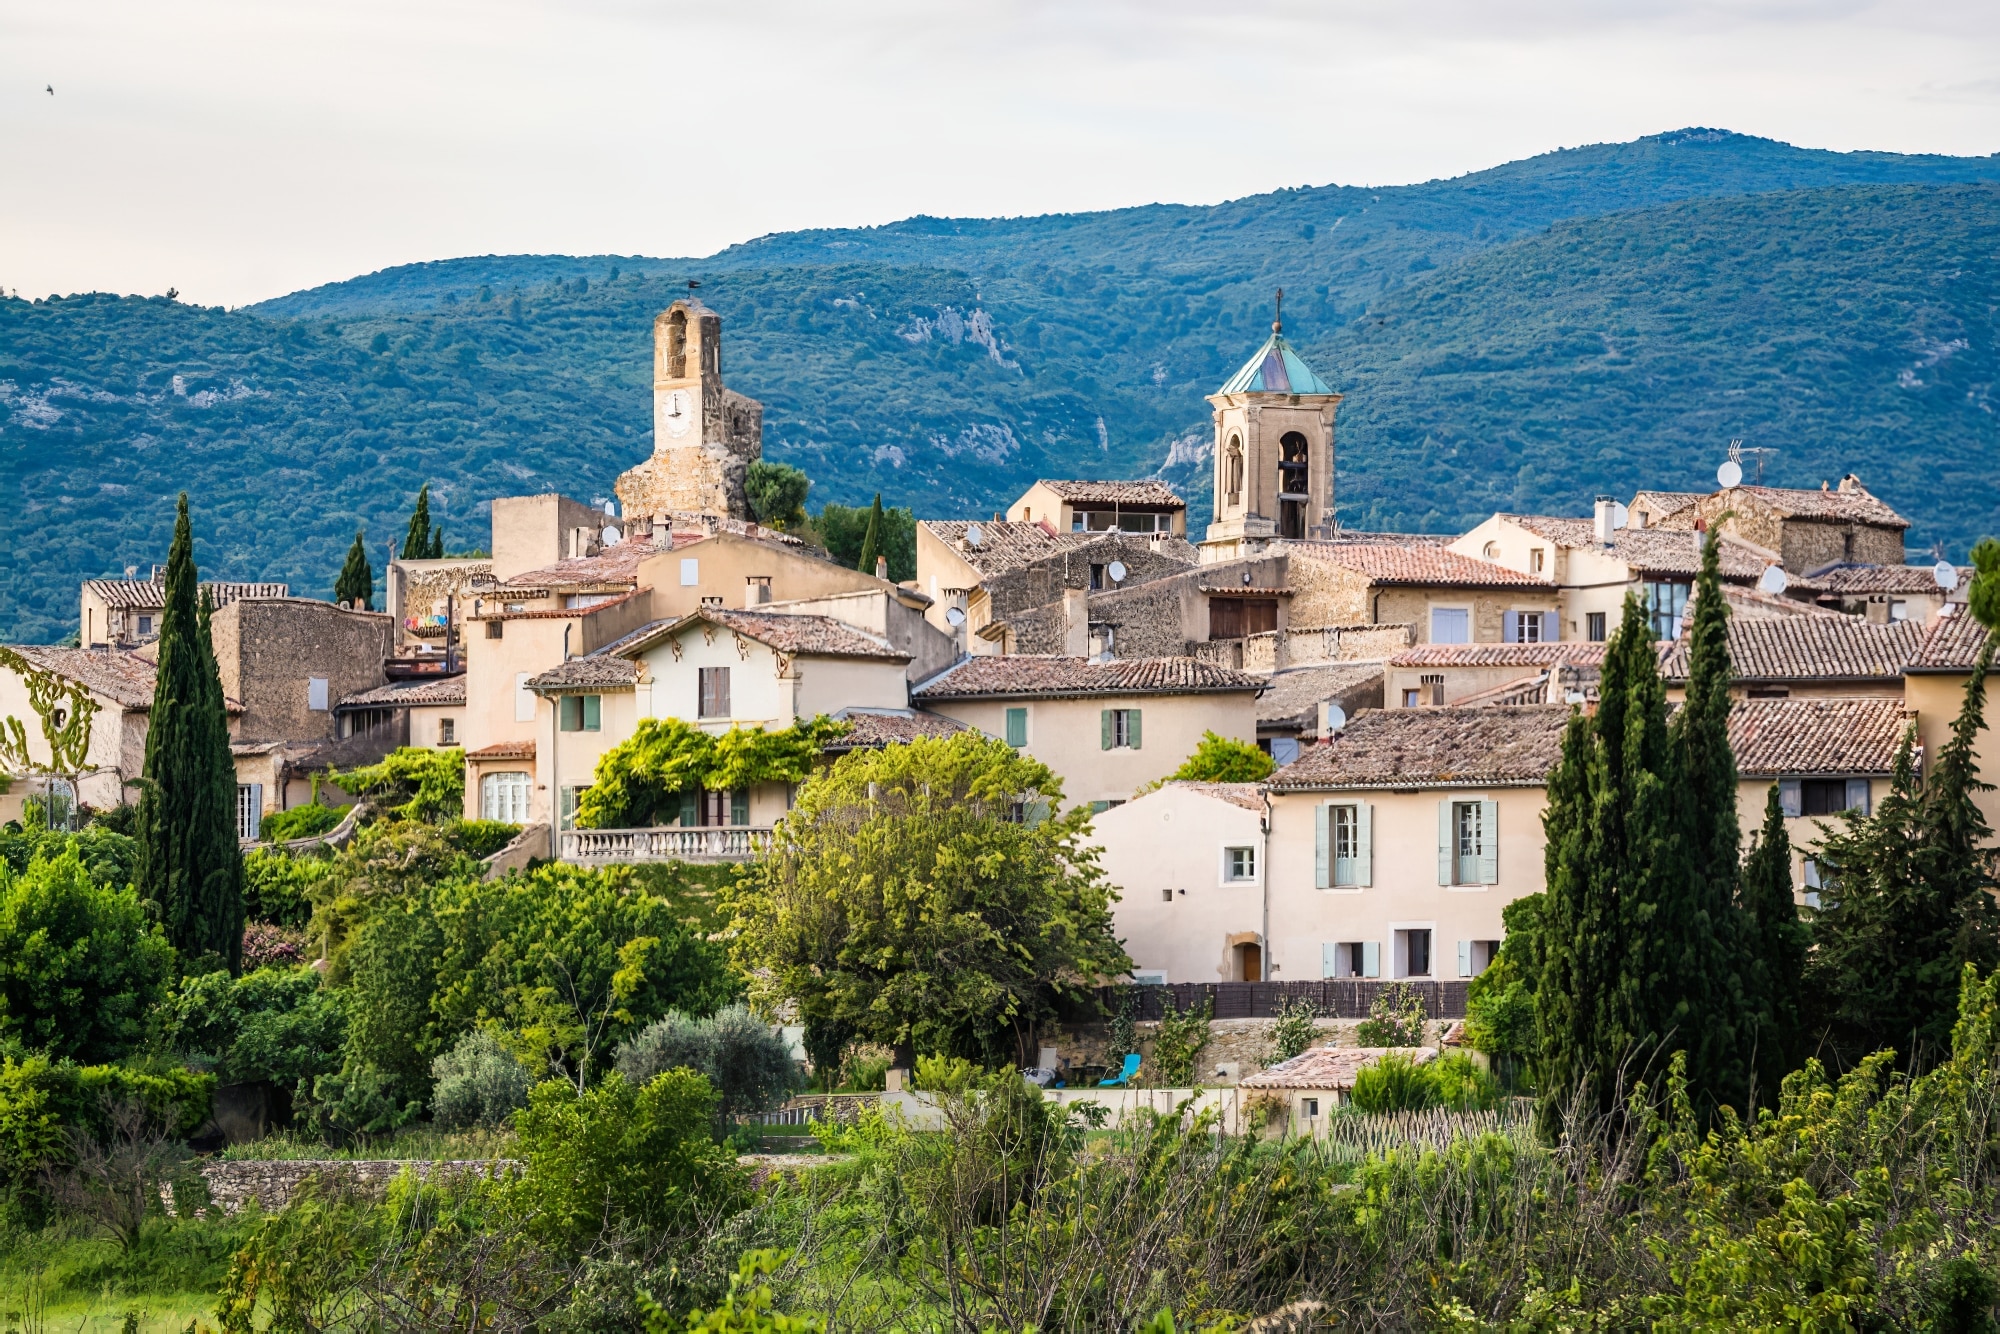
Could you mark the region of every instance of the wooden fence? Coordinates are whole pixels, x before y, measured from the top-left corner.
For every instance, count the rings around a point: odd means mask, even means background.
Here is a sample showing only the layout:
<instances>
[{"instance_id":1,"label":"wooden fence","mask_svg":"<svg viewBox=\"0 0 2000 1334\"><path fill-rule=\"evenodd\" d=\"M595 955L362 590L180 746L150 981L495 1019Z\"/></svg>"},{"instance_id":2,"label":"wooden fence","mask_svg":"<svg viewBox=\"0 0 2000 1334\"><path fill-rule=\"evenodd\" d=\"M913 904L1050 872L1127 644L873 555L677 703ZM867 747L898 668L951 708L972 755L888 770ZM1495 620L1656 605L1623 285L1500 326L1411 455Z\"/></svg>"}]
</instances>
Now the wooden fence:
<instances>
[{"instance_id":1,"label":"wooden fence","mask_svg":"<svg viewBox=\"0 0 2000 1334\"><path fill-rule=\"evenodd\" d=\"M1422 997L1426 1016L1433 1019L1459 1019L1465 1016L1466 981L1425 981L1389 982L1374 980L1327 979L1301 982L1227 982L1103 987L1096 992L1102 1014L1093 1014L1089 1004L1076 1007L1063 1017L1075 1022L1115 1015L1129 996L1137 998L1136 1019L1143 1021L1163 1019L1170 1001L1177 1012L1199 1007L1204 999L1211 1001L1213 1019L1275 1018L1286 999L1303 998L1315 1003L1324 1017L1354 1019L1366 1017L1375 998L1386 989L1397 986L1413 989Z\"/></svg>"}]
</instances>

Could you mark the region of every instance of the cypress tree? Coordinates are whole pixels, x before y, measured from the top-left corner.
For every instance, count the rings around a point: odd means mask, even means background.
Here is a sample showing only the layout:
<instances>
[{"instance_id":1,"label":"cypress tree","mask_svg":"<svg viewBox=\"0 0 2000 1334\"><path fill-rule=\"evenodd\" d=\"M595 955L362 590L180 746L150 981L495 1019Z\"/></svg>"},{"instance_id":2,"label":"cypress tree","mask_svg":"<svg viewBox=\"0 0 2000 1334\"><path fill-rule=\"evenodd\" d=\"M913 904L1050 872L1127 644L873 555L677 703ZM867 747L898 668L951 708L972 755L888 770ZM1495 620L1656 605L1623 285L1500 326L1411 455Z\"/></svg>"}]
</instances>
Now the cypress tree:
<instances>
[{"instance_id":1,"label":"cypress tree","mask_svg":"<svg viewBox=\"0 0 2000 1334\"><path fill-rule=\"evenodd\" d=\"M333 599L342 605L351 606L357 598L361 601L364 609L372 609L373 572L366 551L363 531L358 531L337 579Z\"/></svg>"},{"instance_id":2,"label":"cypress tree","mask_svg":"<svg viewBox=\"0 0 2000 1334\"><path fill-rule=\"evenodd\" d=\"M210 632L210 600L198 600L187 495L182 492L168 563L156 679L136 821L136 879L141 895L157 903L168 938L187 960L209 956L239 970L243 922L242 869L236 831L236 786L221 685Z\"/></svg>"},{"instance_id":3,"label":"cypress tree","mask_svg":"<svg viewBox=\"0 0 2000 1334\"><path fill-rule=\"evenodd\" d=\"M882 554L883 524L884 520L881 496L879 492L875 494L869 515L857 567L862 572L871 574L875 571L878 555Z\"/></svg>"},{"instance_id":4,"label":"cypress tree","mask_svg":"<svg viewBox=\"0 0 2000 1334\"><path fill-rule=\"evenodd\" d=\"M1741 871L1740 895L1748 970L1745 981L1756 1020L1756 1067L1763 1101L1773 1101L1783 1078L1803 1056L1802 986L1811 933L1799 917L1793 891L1792 853L1777 784L1770 786L1764 820Z\"/></svg>"},{"instance_id":5,"label":"cypress tree","mask_svg":"<svg viewBox=\"0 0 2000 1334\"><path fill-rule=\"evenodd\" d=\"M434 543L441 550L442 543L441 530L434 530L431 521L427 482L420 489L400 554L401 559L407 560L431 558Z\"/></svg>"}]
</instances>

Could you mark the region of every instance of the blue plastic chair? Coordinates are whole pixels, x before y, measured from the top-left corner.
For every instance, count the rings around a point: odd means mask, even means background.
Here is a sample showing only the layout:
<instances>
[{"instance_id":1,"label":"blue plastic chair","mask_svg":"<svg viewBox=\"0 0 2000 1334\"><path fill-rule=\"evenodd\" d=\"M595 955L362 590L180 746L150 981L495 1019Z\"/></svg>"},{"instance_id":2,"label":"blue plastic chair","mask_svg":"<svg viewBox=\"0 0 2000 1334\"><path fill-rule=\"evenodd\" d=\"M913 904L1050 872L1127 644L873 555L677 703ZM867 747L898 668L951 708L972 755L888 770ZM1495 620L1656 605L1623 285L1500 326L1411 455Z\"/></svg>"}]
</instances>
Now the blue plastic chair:
<instances>
[{"instance_id":1,"label":"blue plastic chair","mask_svg":"<svg viewBox=\"0 0 2000 1334\"><path fill-rule=\"evenodd\" d=\"M1123 1068L1117 1076L1100 1081L1097 1087L1104 1088L1124 1087L1128 1085L1130 1080L1138 1073L1142 1059L1137 1053L1128 1053L1124 1058Z\"/></svg>"}]
</instances>

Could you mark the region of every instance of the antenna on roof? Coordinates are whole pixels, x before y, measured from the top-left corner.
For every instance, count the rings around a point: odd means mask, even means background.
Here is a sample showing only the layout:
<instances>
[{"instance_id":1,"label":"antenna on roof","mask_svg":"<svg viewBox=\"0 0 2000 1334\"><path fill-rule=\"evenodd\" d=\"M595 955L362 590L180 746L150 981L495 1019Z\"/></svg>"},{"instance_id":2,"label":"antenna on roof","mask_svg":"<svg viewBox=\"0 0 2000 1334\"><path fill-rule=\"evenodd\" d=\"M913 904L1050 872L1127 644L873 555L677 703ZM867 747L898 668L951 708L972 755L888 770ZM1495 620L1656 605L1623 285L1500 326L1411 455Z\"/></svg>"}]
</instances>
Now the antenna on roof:
<instances>
[{"instance_id":1,"label":"antenna on roof","mask_svg":"<svg viewBox=\"0 0 2000 1334\"><path fill-rule=\"evenodd\" d=\"M1763 481L1762 474L1764 457L1780 451L1774 447L1747 447L1741 438L1731 440L1729 447L1729 460L1740 467L1745 455L1753 456L1756 464L1756 480L1754 484L1761 486Z\"/></svg>"},{"instance_id":2,"label":"antenna on roof","mask_svg":"<svg viewBox=\"0 0 2000 1334\"><path fill-rule=\"evenodd\" d=\"M1283 288L1277 288L1276 293L1274 317L1272 329L1274 335L1282 333L1282 306Z\"/></svg>"}]
</instances>

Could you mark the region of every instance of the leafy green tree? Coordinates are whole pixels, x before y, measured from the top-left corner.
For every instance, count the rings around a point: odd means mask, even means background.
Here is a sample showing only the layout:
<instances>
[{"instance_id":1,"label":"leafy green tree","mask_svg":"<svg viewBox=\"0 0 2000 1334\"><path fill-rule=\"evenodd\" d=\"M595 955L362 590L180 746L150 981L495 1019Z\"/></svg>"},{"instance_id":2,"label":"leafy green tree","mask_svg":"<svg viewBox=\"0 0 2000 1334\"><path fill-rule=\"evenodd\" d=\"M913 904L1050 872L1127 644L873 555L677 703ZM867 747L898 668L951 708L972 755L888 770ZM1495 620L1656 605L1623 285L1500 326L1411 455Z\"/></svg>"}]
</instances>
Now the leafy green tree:
<instances>
[{"instance_id":1,"label":"leafy green tree","mask_svg":"<svg viewBox=\"0 0 2000 1334\"><path fill-rule=\"evenodd\" d=\"M990 738L971 732L850 754L808 781L771 845L733 895L738 957L759 999L771 1006L796 1001L802 1023L843 1026L860 1038L900 1048L905 1058L919 1050L1026 1064L1032 1058L1034 1034L1064 996L1083 997L1098 980L1125 974L1132 965L1112 932L1111 897L1086 838L1088 807L1060 811L1061 784L1045 766Z\"/></svg>"},{"instance_id":2,"label":"leafy green tree","mask_svg":"<svg viewBox=\"0 0 2000 1334\"><path fill-rule=\"evenodd\" d=\"M1536 990L1542 970L1541 916L1546 896L1537 893L1514 900L1502 909L1504 941L1487 968L1467 984L1465 1043L1488 1055L1498 1075L1511 1086L1535 1067L1540 1052L1536 1021Z\"/></svg>"},{"instance_id":3,"label":"leafy green tree","mask_svg":"<svg viewBox=\"0 0 2000 1334\"><path fill-rule=\"evenodd\" d=\"M884 554L883 541L883 510L881 494L877 491L872 504L857 561L857 569L866 574L874 574L878 556Z\"/></svg>"},{"instance_id":4,"label":"leafy green tree","mask_svg":"<svg viewBox=\"0 0 2000 1334\"><path fill-rule=\"evenodd\" d=\"M1171 776L1170 781L1220 782L1259 782L1270 775L1276 767L1271 757L1254 744L1220 736L1212 731L1205 731L1196 751Z\"/></svg>"},{"instance_id":5,"label":"leafy green tree","mask_svg":"<svg viewBox=\"0 0 2000 1334\"><path fill-rule=\"evenodd\" d=\"M850 507L828 502L811 522L812 532L837 562L852 568L859 568L862 545L873 510L870 506ZM878 529L878 551L887 556L892 582L915 578L915 542L916 522L913 511L907 507L884 507Z\"/></svg>"},{"instance_id":6,"label":"leafy green tree","mask_svg":"<svg viewBox=\"0 0 2000 1334\"><path fill-rule=\"evenodd\" d=\"M187 496L181 493L167 569L154 701L150 712L136 829L139 848L136 883L141 896L158 904L169 940L189 960L213 955L235 971L239 965L244 914L241 859L236 832L236 783L220 680L209 629L210 604L205 596L198 602Z\"/></svg>"},{"instance_id":7,"label":"leafy green tree","mask_svg":"<svg viewBox=\"0 0 2000 1334\"><path fill-rule=\"evenodd\" d=\"M336 785L358 797L372 797L396 818L437 823L460 818L464 809L465 762L462 752L452 748L400 747L373 765L331 775Z\"/></svg>"},{"instance_id":8,"label":"leafy green tree","mask_svg":"<svg viewBox=\"0 0 2000 1334\"><path fill-rule=\"evenodd\" d=\"M288 1087L339 1068L346 1018L335 994L310 967L260 969L233 979L221 971L184 977L158 1016L171 1051L208 1062L226 1082L270 1081Z\"/></svg>"},{"instance_id":9,"label":"leafy green tree","mask_svg":"<svg viewBox=\"0 0 2000 1334\"><path fill-rule=\"evenodd\" d=\"M775 732L754 728L733 728L717 737L679 719L642 719L630 737L601 756L591 785L580 797L576 817L581 828L621 828L672 822L680 816L683 793L698 790L738 790L766 782L800 783L806 779L826 742L847 732L849 725L822 716Z\"/></svg>"},{"instance_id":10,"label":"leafy green tree","mask_svg":"<svg viewBox=\"0 0 2000 1334\"><path fill-rule=\"evenodd\" d=\"M659 1073L678 1068L691 1069L703 1075L718 1094L718 1114L726 1119L742 1113L763 1111L783 1101L799 1085L797 1069L784 1040L740 1003L703 1018L674 1011L651 1024L617 1049L616 1068L634 1086L643 1086Z\"/></svg>"},{"instance_id":11,"label":"leafy green tree","mask_svg":"<svg viewBox=\"0 0 2000 1334\"><path fill-rule=\"evenodd\" d=\"M749 464L745 485L746 497L759 522L784 531L796 526L805 519L805 504L811 481L803 471L790 465L763 460Z\"/></svg>"},{"instance_id":12,"label":"leafy green tree","mask_svg":"<svg viewBox=\"0 0 2000 1334\"><path fill-rule=\"evenodd\" d=\"M420 489L410 520L400 555L403 560L435 559L442 557L445 551L441 527L432 526L427 481Z\"/></svg>"},{"instance_id":13,"label":"leafy green tree","mask_svg":"<svg viewBox=\"0 0 2000 1334\"><path fill-rule=\"evenodd\" d=\"M658 1238L689 1230L708 1217L731 1211L743 1199L744 1183L731 1153L711 1138L716 1095L701 1074L676 1069L658 1076L640 1088L613 1071L598 1087L580 1090L567 1080L551 1079L536 1086L516 1120L519 1151L528 1166L516 1189L519 1215L526 1226L546 1242L578 1253L590 1247L605 1231Z\"/></svg>"},{"instance_id":14,"label":"leafy green tree","mask_svg":"<svg viewBox=\"0 0 2000 1334\"><path fill-rule=\"evenodd\" d=\"M174 967L174 951L133 890L96 885L73 847L51 859L36 859L20 874L0 864L0 1041L86 1062L120 1059L139 1042L148 1011L164 997L165 984Z\"/></svg>"},{"instance_id":15,"label":"leafy green tree","mask_svg":"<svg viewBox=\"0 0 2000 1334\"><path fill-rule=\"evenodd\" d=\"M447 976L446 935L428 895L413 895L378 903L360 925L343 957L348 982L341 992L347 1027L342 1074L346 1084L377 1089L397 1107L418 1103L429 1096L432 1059L449 1044L432 1012L442 973Z\"/></svg>"},{"instance_id":16,"label":"leafy green tree","mask_svg":"<svg viewBox=\"0 0 2000 1334\"><path fill-rule=\"evenodd\" d=\"M1756 999L1758 1076L1766 1102L1803 1055L1803 1016L1801 1006L1805 964L1812 934L1800 919L1794 895L1792 853L1777 785L1769 790L1763 826L1755 837L1741 873L1740 893L1752 996Z\"/></svg>"},{"instance_id":17,"label":"leafy green tree","mask_svg":"<svg viewBox=\"0 0 2000 1334\"><path fill-rule=\"evenodd\" d=\"M336 603L351 607L358 599L364 609L372 610L373 572L367 553L363 530L357 529L353 544L349 548L342 568L337 578L333 596Z\"/></svg>"}]
</instances>

